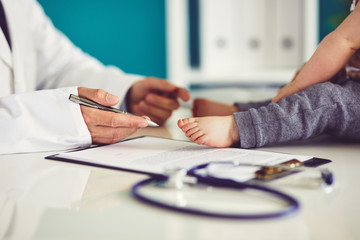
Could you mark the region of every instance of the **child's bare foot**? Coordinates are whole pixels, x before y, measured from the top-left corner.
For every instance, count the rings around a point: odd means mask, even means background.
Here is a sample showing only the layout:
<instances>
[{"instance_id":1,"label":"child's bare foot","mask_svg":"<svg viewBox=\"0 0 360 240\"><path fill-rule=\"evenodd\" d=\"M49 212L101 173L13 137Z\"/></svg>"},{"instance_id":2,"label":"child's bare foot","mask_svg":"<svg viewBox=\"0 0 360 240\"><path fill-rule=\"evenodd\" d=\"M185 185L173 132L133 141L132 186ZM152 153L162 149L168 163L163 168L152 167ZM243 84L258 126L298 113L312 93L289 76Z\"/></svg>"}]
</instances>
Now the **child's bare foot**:
<instances>
[{"instance_id":1,"label":"child's bare foot","mask_svg":"<svg viewBox=\"0 0 360 240\"><path fill-rule=\"evenodd\" d=\"M194 117L215 116L227 116L239 111L235 106L222 103L209 100L201 98L196 98L198 99L194 99L192 112Z\"/></svg>"},{"instance_id":2,"label":"child's bare foot","mask_svg":"<svg viewBox=\"0 0 360 240\"><path fill-rule=\"evenodd\" d=\"M234 118L231 114L230 116L220 116L208 117L192 118L182 119L178 120L177 124L189 139L194 142L198 144L207 145L213 147L229 147L235 144L239 143L240 139L237 126Z\"/></svg>"}]
</instances>

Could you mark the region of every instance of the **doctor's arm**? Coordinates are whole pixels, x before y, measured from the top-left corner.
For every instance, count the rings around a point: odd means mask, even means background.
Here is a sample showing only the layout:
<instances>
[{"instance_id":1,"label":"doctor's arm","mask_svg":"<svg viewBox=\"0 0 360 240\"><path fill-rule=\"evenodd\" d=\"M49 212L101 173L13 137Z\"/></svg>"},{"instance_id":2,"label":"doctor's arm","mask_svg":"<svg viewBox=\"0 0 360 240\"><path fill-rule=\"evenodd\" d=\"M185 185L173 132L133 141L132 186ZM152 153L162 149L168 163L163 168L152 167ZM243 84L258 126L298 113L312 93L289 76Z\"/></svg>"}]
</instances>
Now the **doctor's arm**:
<instances>
[{"instance_id":1,"label":"doctor's arm","mask_svg":"<svg viewBox=\"0 0 360 240\"><path fill-rule=\"evenodd\" d=\"M326 36L321 42L311 58L302 68L288 85L282 88L273 99L273 102L277 102L286 97L302 90L312 85L330 80L334 76L342 69L351 58L354 53L360 48L360 28L358 27L360 22L360 4L358 4L353 11L338 27L338 28Z\"/></svg>"},{"instance_id":2,"label":"doctor's arm","mask_svg":"<svg viewBox=\"0 0 360 240\"><path fill-rule=\"evenodd\" d=\"M119 98L103 90L73 87L62 88L30 92L18 94L14 94L0 98L0 154L62 150L88 146L92 143L111 143L119 141L127 137L132 134L140 128L148 125L147 121L141 117L137 117L109 112L82 106L69 101L69 94L75 94L88 98L98 102L104 105L111 106L118 103ZM144 85L139 82L139 86ZM148 92L144 90L144 95Z\"/></svg>"},{"instance_id":3,"label":"doctor's arm","mask_svg":"<svg viewBox=\"0 0 360 240\"><path fill-rule=\"evenodd\" d=\"M73 103L68 100L69 94L78 94L77 87L69 87L56 89L30 92L9 95L0 98L0 154L62 150L71 148L89 146L91 143L91 137L82 117L79 105Z\"/></svg>"},{"instance_id":4,"label":"doctor's arm","mask_svg":"<svg viewBox=\"0 0 360 240\"><path fill-rule=\"evenodd\" d=\"M190 97L188 91L173 85L166 81L161 79L150 77L145 78L142 76L124 73L118 68L111 66L105 66L96 59L84 53L70 42L69 39L55 28L48 17L44 13L40 5L38 3L34 8L34 15L39 19L33 23L34 35L35 41L39 50L39 61L38 68L39 75L38 86L45 89L71 86L76 85L96 89L103 89L119 97L120 102L126 101L127 105L126 110L137 115L147 115L154 121L161 125L169 118L173 110L179 107L178 97L186 102Z\"/></svg>"}]
</instances>

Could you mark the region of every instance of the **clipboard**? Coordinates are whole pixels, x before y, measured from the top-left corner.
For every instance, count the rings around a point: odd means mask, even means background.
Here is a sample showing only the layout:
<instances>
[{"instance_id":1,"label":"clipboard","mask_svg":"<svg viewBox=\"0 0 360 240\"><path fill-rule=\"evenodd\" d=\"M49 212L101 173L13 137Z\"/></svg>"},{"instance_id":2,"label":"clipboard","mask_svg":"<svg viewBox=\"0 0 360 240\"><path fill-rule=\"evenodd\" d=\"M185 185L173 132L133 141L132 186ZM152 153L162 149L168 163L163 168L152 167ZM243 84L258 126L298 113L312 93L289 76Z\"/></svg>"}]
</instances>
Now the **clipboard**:
<instances>
[{"instance_id":1,"label":"clipboard","mask_svg":"<svg viewBox=\"0 0 360 240\"><path fill-rule=\"evenodd\" d=\"M126 171L154 176L164 177L171 168L182 168L189 169L197 165L207 163L214 161L230 161L236 159L244 158L246 163L254 159L268 165L275 164L280 164L291 159L299 159L305 167L317 167L331 162L331 160L316 157L278 153L255 150L232 148L213 148L196 144L192 142L155 137L144 136L139 138L128 139L115 144L101 145L63 153L56 154L45 157L45 159L52 160L116 170ZM247 180L254 178L249 176Z\"/></svg>"},{"instance_id":2,"label":"clipboard","mask_svg":"<svg viewBox=\"0 0 360 240\"><path fill-rule=\"evenodd\" d=\"M147 171L143 171L116 166L112 166L104 164L98 163L94 163L65 157L60 153L51 155L45 157L45 159L50 160L65 162L82 165L107 169L114 170L124 171L136 173L143 174L156 177L162 177L166 176L164 174L160 174L152 173ZM90 145L92 146L77 149L66 152L67 153L72 153L80 151L85 151L91 149L98 148L110 145L112 144L100 144L98 145ZM141 137L137 137L123 140L120 143L137 139L142 138L148 136L139 136Z\"/></svg>"}]
</instances>

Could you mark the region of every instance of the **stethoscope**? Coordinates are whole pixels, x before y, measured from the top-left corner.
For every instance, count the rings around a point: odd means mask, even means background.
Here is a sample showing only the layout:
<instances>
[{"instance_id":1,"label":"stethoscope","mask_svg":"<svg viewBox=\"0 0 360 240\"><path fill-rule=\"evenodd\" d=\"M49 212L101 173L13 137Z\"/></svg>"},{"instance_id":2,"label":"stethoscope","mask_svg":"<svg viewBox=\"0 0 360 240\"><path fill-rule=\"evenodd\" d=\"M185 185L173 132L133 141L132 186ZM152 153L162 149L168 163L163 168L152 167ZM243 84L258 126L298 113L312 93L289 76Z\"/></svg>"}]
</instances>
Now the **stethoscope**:
<instances>
[{"instance_id":1,"label":"stethoscope","mask_svg":"<svg viewBox=\"0 0 360 240\"><path fill-rule=\"evenodd\" d=\"M133 196L137 199L145 203L149 204L170 210L204 216L213 217L233 219L263 219L283 217L291 215L297 212L300 207L298 200L286 193L267 186L264 184L255 183L250 181L242 182L210 175L207 170L213 163L206 163L194 167L188 170L183 169L179 169L168 175L157 175L141 181L134 185L131 190ZM237 213L221 212L190 207L185 204L176 204L157 199L142 192L141 190L146 187L151 185L163 188L174 188L180 191L183 188L184 184L197 185L204 185L213 187L217 187L235 190L253 190L270 195L285 206L275 211L260 213ZM321 178L327 185L331 185L333 182L333 175L327 170L321 172ZM227 162L221 162L220 164L222 164ZM223 201L221 204L226 204Z\"/></svg>"}]
</instances>

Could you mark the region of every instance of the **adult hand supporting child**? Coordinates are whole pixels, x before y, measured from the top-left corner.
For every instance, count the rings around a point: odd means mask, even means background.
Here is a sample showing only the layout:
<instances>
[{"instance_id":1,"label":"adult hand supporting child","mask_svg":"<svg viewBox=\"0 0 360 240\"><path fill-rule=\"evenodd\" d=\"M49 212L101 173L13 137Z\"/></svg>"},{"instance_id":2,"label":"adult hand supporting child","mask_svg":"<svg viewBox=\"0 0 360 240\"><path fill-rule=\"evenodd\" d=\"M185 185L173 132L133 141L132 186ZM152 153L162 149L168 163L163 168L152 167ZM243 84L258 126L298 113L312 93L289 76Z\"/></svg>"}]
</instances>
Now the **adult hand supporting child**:
<instances>
[{"instance_id":1,"label":"adult hand supporting child","mask_svg":"<svg viewBox=\"0 0 360 240\"><path fill-rule=\"evenodd\" d=\"M360 20L360 8L358 4L354 10L338 27L338 28L326 36L321 42L311 58L303 67L289 84L282 88L280 90L277 95L273 98L272 102L278 102L283 98L293 94L313 85L330 80L334 76L342 69L344 68L354 54L360 47L360 29L357 27Z\"/></svg>"}]
</instances>

